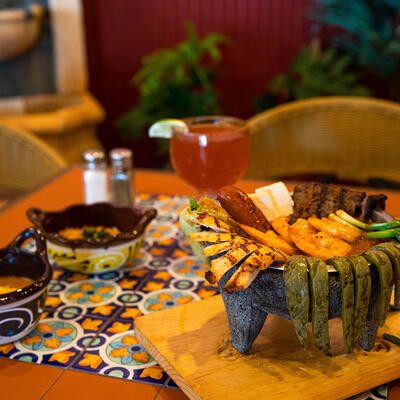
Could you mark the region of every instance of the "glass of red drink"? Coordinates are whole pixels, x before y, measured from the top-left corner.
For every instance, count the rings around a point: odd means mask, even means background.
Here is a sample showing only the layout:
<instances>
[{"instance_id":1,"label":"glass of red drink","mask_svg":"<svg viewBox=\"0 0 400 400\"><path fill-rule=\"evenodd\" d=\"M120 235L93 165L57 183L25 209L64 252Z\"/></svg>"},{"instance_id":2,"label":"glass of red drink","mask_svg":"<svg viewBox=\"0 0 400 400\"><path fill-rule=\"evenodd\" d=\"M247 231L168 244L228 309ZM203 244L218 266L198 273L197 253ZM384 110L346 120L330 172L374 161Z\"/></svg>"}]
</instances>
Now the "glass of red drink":
<instances>
[{"instance_id":1,"label":"glass of red drink","mask_svg":"<svg viewBox=\"0 0 400 400\"><path fill-rule=\"evenodd\" d=\"M246 122L238 118L223 116L202 116L184 119L188 129L172 127L172 135L170 143L170 155L172 164L177 174L187 183L196 189L199 193L213 195L223 186L233 184L239 180L247 170L250 154L250 139L249 132Z\"/></svg>"}]
</instances>

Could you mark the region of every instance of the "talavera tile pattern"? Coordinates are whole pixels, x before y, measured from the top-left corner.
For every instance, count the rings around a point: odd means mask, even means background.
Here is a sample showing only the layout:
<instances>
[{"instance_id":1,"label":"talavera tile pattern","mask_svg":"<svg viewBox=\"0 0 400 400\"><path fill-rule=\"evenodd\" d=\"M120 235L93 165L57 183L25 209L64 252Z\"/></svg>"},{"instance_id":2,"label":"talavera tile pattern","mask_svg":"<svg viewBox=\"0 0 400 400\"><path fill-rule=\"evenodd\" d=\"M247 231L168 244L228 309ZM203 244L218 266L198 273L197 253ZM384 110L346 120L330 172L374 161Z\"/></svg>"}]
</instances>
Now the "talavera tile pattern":
<instances>
[{"instance_id":1,"label":"talavera tile pattern","mask_svg":"<svg viewBox=\"0 0 400 400\"><path fill-rule=\"evenodd\" d=\"M0 356L30 362L55 366L153 384L177 388L176 385L145 350L134 336L134 320L142 315L213 296L218 293L217 288L210 285L204 280L205 267L192 254L189 246L178 226L178 214L186 206L187 198L176 196L153 195L141 194L136 202L139 208L153 207L158 210L158 216L149 226L143 246L135 262L117 271L106 272L99 275L87 275L64 270L55 265L53 280L50 285L43 315L40 324L24 338L17 342L0 346ZM351 400L366 400L387 399L387 384L355 397ZM28 244L28 249L34 245Z\"/></svg>"}]
</instances>

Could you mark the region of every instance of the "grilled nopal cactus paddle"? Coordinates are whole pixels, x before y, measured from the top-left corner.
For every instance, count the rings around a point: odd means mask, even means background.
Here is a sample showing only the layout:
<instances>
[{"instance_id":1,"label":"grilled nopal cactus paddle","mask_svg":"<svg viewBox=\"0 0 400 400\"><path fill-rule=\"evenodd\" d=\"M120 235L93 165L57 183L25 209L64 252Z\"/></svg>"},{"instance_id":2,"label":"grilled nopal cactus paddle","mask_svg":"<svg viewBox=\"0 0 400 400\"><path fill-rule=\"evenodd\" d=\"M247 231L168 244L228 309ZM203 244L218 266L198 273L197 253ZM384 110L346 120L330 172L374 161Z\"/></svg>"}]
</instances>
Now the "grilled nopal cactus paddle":
<instances>
[{"instance_id":1,"label":"grilled nopal cactus paddle","mask_svg":"<svg viewBox=\"0 0 400 400\"><path fill-rule=\"evenodd\" d=\"M179 218L180 225L182 230L185 234L194 253L202 262L208 263L208 259L203 253L202 249L203 247L201 243L197 243L189 240L189 235L195 232L199 232L203 229L200 223L203 215L208 215L216 218L224 222L227 226L227 230L234 232L238 232L238 227L236 223L224 209L217 204L214 200L203 197L197 203L194 199L190 199L190 205L181 212Z\"/></svg>"},{"instance_id":2,"label":"grilled nopal cactus paddle","mask_svg":"<svg viewBox=\"0 0 400 400\"><path fill-rule=\"evenodd\" d=\"M354 338L353 345L357 345L365 336L366 322L369 304L371 289L371 279L369 265L367 261L362 256L350 256L349 259L353 270L355 285L355 297L353 321L354 323Z\"/></svg>"},{"instance_id":3,"label":"grilled nopal cactus paddle","mask_svg":"<svg viewBox=\"0 0 400 400\"><path fill-rule=\"evenodd\" d=\"M350 262L347 257L336 258L327 260L327 263L333 266L339 273L342 289L342 322L344 343L345 353L351 353L352 351L354 339L353 319L354 303L354 278L352 268Z\"/></svg>"},{"instance_id":4,"label":"grilled nopal cactus paddle","mask_svg":"<svg viewBox=\"0 0 400 400\"><path fill-rule=\"evenodd\" d=\"M329 300L329 276L327 266L322 259L313 257L307 257L307 261L309 269L311 282L312 294L312 338L314 346L327 355L331 355L331 351L328 326Z\"/></svg>"},{"instance_id":5,"label":"grilled nopal cactus paddle","mask_svg":"<svg viewBox=\"0 0 400 400\"><path fill-rule=\"evenodd\" d=\"M303 347L305 347L307 338L307 327L309 312L309 301L308 280L307 261L306 257L296 255L291 257L289 261L285 266L283 274L286 298L288 309L294 325L295 331Z\"/></svg>"},{"instance_id":6,"label":"grilled nopal cactus paddle","mask_svg":"<svg viewBox=\"0 0 400 400\"><path fill-rule=\"evenodd\" d=\"M399 309L400 305L400 249L392 242L386 242L378 245L374 247L374 250L379 250L384 252L389 258L392 264L393 270L393 278L395 290L394 297L394 306Z\"/></svg>"},{"instance_id":7,"label":"grilled nopal cactus paddle","mask_svg":"<svg viewBox=\"0 0 400 400\"><path fill-rule=\"evenodd\" d=\"M379 250L369 250L361 255L376 267L378 271L380 280L379 307L378 305L378 321L380 328L384 325L390 305L390 300L392 291L392 287L393 273L392 265L388 256L383 252Z\"/></svg>"}]
</instances>

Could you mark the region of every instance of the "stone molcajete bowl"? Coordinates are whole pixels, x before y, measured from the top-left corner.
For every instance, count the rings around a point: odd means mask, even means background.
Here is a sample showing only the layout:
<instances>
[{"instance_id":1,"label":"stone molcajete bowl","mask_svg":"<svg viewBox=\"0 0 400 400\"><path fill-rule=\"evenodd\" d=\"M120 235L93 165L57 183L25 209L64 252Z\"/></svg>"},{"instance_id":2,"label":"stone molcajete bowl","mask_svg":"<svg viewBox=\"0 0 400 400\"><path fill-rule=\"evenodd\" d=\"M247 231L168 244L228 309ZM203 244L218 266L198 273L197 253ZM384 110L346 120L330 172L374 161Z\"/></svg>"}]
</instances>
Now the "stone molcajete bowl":
<instances>
[{"instance_id":1,"label":"stone molcajete bowl","mask_svg":"<svg viewBox=\"0 0 400 400\"><path fill-rule=\"evenodd\" d=\"M283 270L271 267L265 271L261 271L251 285L246 289L229 293L223 288L237 269L235 266L223 276L217 284L223 299L229 323L232 343L235 349L241 353L248 352L263 326L269 313L286 319L291 320L286 300L283 276ZM360 344L363 349L369 351L373 348L378 330L378 309L379 285L379 276L375 267L370 265L371 281L371 293L367 318L365 335ZM329 319L340 317L342 308L342 290L338 272L329 271ZM311 308L309 314L309 322L311 322ZM308 291L311 295L311 287Z\"/></svg>"},{"instance_id":2,"label":"stone molcajete bowl","mask_svg":"<svg viewBox=\"0 0 400 400\"><path fill-rule=\"evenodd\" d=\"M0 250L0 276L20 276L32 279L33 283L27 286L9 293L0 294L0 344L3 344L15 341L23 337L35 328L40 319L44 306L48 285L52 277L52 270L47 258L46 251L46 239L38 229L31 227L22 232L6 247ZM36 247L35 253L26 252L20 248L25 241L30 238L34 239Z\"/></svg>"}]
</instances>

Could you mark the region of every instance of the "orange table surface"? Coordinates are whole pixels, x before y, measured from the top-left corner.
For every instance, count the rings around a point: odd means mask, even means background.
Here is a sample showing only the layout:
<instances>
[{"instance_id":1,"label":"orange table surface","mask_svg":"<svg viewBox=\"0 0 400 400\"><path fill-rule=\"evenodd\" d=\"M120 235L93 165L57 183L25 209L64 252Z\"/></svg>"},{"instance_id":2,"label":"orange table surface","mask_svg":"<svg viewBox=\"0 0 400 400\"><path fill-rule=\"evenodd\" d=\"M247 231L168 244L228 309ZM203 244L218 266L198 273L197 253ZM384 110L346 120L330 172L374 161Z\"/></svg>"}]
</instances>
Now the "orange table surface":
<instances>
[{"instance_id":1,"label":"orange table surface","mask_svg":"<svg viewBox=\"0 0 400 400\"><path fill-rule=\"evenodd\" d=\"M46 400L55 399L93 399L100 400L115 397L128 398L144 400L183 400L187 398L181 391L129 381L41 365L0 358L0 387L4 398L37 400L42 399ZM22 230L31 224L25 214L27 208L35 206L47 210L57 210L83 201L83 193L82 170L78 167L74 167L44 186L27 196L18 200L0 214L0 247L4 247ZM190 195L195 194L193 190L174 174L157 172L148 170L136 170L135 175L135 186L137 191L148 193L157 193ZM393 215L400 215L400 191L384 191L388 196L387 211ZM262 186L266 182L242 181L237 185L246 192L251 192L257 187ZM400 400L400 380L391 384L388 400Z\"/></svg>"}]
</instances>

